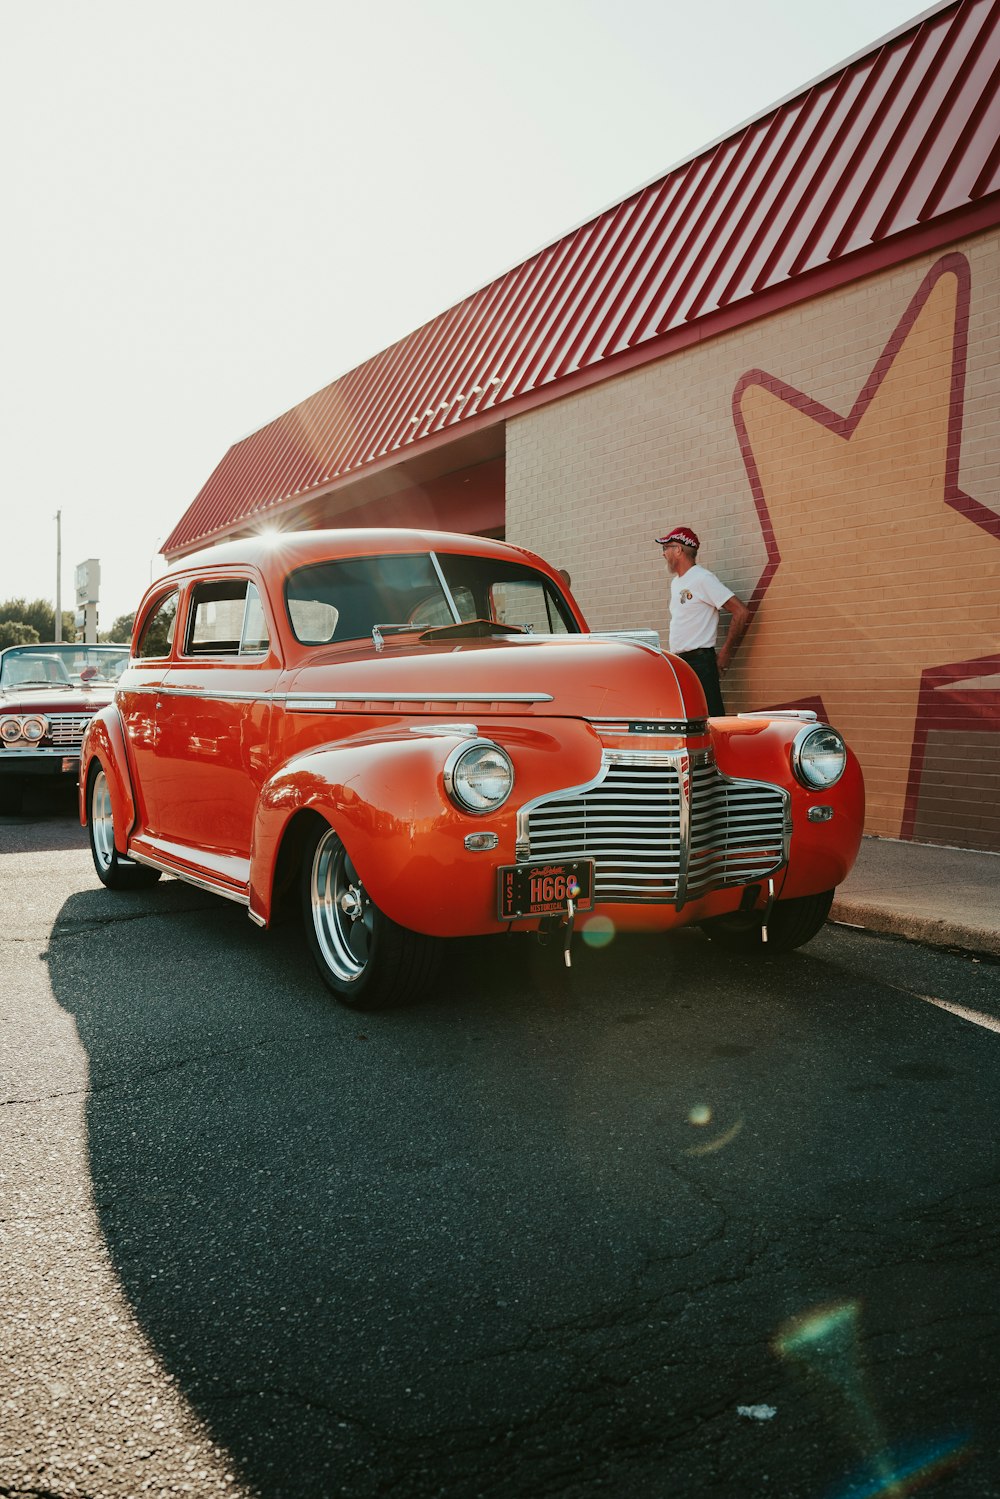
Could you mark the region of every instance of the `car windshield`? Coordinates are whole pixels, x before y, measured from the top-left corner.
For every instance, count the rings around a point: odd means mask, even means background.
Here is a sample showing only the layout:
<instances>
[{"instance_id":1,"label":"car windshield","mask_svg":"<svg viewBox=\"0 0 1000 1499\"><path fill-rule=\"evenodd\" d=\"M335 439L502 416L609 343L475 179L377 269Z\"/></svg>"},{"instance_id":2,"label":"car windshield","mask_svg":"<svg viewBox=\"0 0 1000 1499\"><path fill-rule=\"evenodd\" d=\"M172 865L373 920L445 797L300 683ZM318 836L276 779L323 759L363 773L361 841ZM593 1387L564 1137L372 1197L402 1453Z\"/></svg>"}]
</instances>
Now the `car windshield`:
<instances>
[{"instance_id":1,"label":"car windshield","mask_svg":"<svg viewBox=\"0 0 1000 1499\"><path fill-rule=\"evenodd\" d=\"M294 635L303 644L317 645L369 636L375 626L396 625L419 631L479 619L535 633L579 633L570 608L554 582L528 565L481 556L423 553L408 555L344 559L311 565L292 573L286 583L286 603Z\"/></svg>"},{"instance_id":2,"label":"car windshield","mask_svg":"<svg viewBox=\"0 0 1000 1499\"><path fill-rule=\"evenodd\" d=\"M68 643L8 648L0 654L0 688L6 689L27 686L70 687L90 684L114 684L129 660L129 647L125 645L102 646Z\"/></svg>"}]
</instances>

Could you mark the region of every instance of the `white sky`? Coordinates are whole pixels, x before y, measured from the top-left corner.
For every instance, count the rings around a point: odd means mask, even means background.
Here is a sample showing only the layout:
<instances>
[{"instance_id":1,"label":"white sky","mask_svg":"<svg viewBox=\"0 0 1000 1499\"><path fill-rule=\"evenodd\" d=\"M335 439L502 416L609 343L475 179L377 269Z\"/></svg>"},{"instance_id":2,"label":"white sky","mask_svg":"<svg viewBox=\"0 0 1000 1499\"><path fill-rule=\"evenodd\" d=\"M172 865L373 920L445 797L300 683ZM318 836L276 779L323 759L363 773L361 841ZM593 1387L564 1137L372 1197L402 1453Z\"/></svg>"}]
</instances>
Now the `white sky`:
<instances>
[{"instance_id":1,"label":"white sky","mask_svg":"<svg viewBox=\"0 0 1000 1499\"><path fill-rule=\"evenodd\" d=\"M0 597L55 598L56 509L62 509L62 607L74 607L74 566L92 555L102 561L101 629L134 606L161 562L157 549L232 443L670 166L920 13L913 0L702 0L507 0L496 6L465 0L64 0L0 0L0 283L3 293L0 393Z\"/></svg>"}]
</instances>

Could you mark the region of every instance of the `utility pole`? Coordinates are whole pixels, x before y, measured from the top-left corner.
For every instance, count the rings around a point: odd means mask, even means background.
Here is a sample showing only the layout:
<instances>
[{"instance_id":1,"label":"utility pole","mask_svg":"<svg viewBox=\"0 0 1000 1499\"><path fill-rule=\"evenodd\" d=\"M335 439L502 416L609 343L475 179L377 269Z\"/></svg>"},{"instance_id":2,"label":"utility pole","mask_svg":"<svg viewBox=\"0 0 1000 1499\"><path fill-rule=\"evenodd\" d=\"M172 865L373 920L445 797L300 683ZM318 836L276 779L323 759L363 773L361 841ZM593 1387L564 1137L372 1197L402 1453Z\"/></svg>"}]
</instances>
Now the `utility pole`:
<instances>
[{"instance_id":1,"label":"utility pole","mask_svg":"<svg viewBox=\"0 0 1000 1499\"><path fill-rule=\"evenodd\" d=\"M57 555L55 601L54 639L58 643L62 641L61 590L61 510L57 510L55 518L57 527Z\"/></svg>"}]
</instances>

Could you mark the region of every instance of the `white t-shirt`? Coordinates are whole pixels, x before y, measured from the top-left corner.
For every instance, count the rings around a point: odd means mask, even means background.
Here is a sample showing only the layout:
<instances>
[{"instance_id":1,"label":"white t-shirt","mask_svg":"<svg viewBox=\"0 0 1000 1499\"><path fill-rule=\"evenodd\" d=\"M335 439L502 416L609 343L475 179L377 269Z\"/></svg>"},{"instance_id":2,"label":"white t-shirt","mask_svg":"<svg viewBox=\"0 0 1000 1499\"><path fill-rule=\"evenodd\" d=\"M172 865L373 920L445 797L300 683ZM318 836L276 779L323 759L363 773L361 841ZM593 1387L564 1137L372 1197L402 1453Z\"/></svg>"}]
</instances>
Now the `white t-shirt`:
<instances>
[{"instance_id":1,"label":"white t-shirt","mask_svg":"<svg viewBox=\"0 0 1000 1499\"><path fill-rule=\"evenodd\" d=\"M712 573L695 563L683 576L673 575L671 581L669 648L671 652L677 653L715 646L720 608L733 596L733 592Z\"/></svg>"}]
</instances>

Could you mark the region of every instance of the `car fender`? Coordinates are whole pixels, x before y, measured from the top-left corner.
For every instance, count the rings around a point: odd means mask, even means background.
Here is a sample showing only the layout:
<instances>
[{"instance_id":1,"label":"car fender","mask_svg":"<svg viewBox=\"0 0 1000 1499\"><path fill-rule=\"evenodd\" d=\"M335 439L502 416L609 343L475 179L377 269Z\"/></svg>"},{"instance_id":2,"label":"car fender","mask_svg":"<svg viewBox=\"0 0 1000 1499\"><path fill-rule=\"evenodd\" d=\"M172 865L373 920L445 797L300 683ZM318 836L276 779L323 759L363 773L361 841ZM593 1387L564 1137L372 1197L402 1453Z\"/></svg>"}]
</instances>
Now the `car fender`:
<instances>
[{"instance_id":1,"label":"car fender","mask_svg":"<svg viewBox=\"0 0 1000 1499\"><path fill-rule=\"evenodd\" d=\"M806 725L799 719L762 716L743 719L712 720L711 727L716 763L722 774L737 779L764 781L784 787L790 794L791 833L788 863L779 894L784 899L819 893L841 884L855 862L864 828L865 800L863 774L856 756L848 747L845 771L836 785L823 789L806 788L795 775L791 756L793 741Z\"/></svg>"},{"instance_id":2,"label":"car fender","mask_svg":"<svg viewBox=\"0 0 1000 1499\"><path fill-rule=\"evenodd\" d=\"M88 725L81 748L79 783L80 822L84 826L87 822L87 792L91 764L96 759L100 761L107 777L112 807L115 847L123 856L127 851L127 840L136 820L136 805L128 765L124 728L117 707L112 703L98 712Z\"/></svg>"},{"instance_id":3,"label":"car fender","mask_svg":"<svg viewBox=\"0 0 1000 1499\"><path fill-rule=\"evenodd\" d=\"M444 765L452 750L473 741L469 733L413 732L411 728L310 749L290 760L265 783L259 797L251 852L250 907L256 919L270 920L279 855L291 823L305 812L319 813L341 837L368 893L385 914L402 926L431 935L468 935L496 929L497 866L515 861L517 810L529 796L593 775L600 758L600 746L589 727L571 723L564 726L573 743L572 755L558 754L560 741L544 730L517 729L518 744L506 743L515 765L516 788L507 802L490 814L473 815L453 804L444 786ZM465 837L484 831L496 836L496 846L483 852L466 848ZM482 737L504 745L509 735L482 724ZM578 776L568 769L568 761L579 768Z\"/></svg>"}]
</instances>

